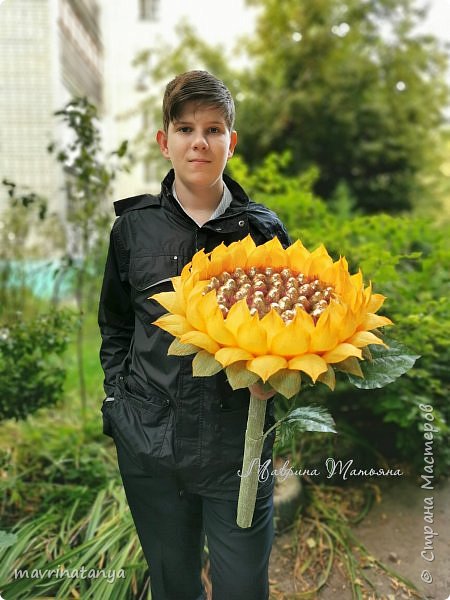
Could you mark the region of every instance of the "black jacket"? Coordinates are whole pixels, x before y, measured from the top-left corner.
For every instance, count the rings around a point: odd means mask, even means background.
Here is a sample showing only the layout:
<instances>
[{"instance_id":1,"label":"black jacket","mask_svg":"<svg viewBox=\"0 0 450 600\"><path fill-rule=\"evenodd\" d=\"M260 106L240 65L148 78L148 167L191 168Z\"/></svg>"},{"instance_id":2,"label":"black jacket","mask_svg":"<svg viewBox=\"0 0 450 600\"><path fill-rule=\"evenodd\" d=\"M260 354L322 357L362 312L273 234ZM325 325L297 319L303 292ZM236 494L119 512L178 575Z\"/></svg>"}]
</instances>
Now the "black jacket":
<instances>
[{"instance_id":1,"label":"black jacket","mask_svg":"<svg viewBox=\"0 0 450 600\"><path fill-rule=\"evenodd\" d=\"M225 174L224 179L233 196L232 204L223 215L199 227L181 208L171 193L174 174L171 170L164 180L159 196L143 195L115 202L116 220L112 228L99 307L99 322L102 338L100 357L105 376L104 385L106 394L115 400L104 400L103 407L105 433L118 437L134 457L137 464L148 469L175 470L186 490L218 497L235 497L240 483L237 471L241 466L249 397L248 388L232 391L223 371L214 376L193 378L192 373L192 357L167 356L167 348L174 339L171 335L152 324L155 319L167 311L156 302L148 299L152 294L173 289L169 278L180 274L183 266L191 260L194 253L203 248L208 252L223 242L227 245L250 234L257 245L277 236L285 247L290 243L286 230L274 213L265 207L250 201L241 187ZM259 495L270 492L274 479L270 476L260 484ZM271 458L273 439L272 435L267 439L263 452L263 461ZM268 402L267 427L273 422L273 402Z\"/></svg>"}]
</instances>

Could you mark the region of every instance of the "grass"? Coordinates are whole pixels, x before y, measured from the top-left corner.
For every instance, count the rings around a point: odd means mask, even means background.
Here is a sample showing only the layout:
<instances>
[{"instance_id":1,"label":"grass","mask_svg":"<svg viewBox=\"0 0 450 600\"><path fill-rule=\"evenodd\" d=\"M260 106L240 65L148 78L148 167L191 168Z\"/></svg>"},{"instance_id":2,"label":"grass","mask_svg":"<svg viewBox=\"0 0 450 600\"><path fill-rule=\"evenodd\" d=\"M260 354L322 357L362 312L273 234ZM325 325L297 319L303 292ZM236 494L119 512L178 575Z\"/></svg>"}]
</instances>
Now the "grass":
<instances>
[{"instance_id":1,"label":"grass","mask_svg":"<svg viewBox=\"0 0 450 600\"><path fill-rule=\"evenodd\" d=\"M1 592L8 599L33 599L37 597L99 599L126 600L130 598L151 600L147 569L122 488L116 483L112 482L100 490L90 508L81 519L76 517L77 502L62 515L57 511L49 511L17 527L12 533L17 536L15 542L2 550L0 541L0 580ZM19 569L35 575L35 577L13 577Z\"/></svg>"},{"instance_id":2,"label":"grass","mask_svg":"<svg viewBox=\"0 0 450 600\"><path fill-rule=\"evenodd\" d=\"M89 313L85 316L84 327L85 325L84 362L85 373L88 395L88 404L92 407L99 408L99 403L104 394L102 385L103 379L103 373L100 362L99 354L101 339L96 314ZM76 343L75 336L68 348L64 358L67 371L64 393L67 408L79 399L78 368L76 354Z\"/></svg>"}]
</instances>

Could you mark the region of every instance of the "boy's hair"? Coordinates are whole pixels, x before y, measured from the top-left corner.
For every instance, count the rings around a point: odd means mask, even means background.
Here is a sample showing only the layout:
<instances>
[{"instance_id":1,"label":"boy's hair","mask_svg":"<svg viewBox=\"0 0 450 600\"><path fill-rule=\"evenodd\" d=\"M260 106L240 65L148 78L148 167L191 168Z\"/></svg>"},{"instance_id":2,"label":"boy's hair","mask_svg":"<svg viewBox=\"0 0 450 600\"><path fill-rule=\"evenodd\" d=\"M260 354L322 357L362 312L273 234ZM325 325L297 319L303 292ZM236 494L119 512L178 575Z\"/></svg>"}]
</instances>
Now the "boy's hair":
<instances>
[{"instance_id":1,"label":"boy's hair","mask_svg":"<svg viewBox=\"0 0 450 600\"><path fill-rule=\"evenodd\" d=\"M233 99L230 92L223 82L206 71L198 70L193 70L179 75L169 82L166 87L163 100L163 126L166 133L170 123L176 120L181 114L186 103L194 101L203 106L211 106L222 111L227 127L231 131L234 125L235 113L235 108Z\"/></svg>"}]
</instances>

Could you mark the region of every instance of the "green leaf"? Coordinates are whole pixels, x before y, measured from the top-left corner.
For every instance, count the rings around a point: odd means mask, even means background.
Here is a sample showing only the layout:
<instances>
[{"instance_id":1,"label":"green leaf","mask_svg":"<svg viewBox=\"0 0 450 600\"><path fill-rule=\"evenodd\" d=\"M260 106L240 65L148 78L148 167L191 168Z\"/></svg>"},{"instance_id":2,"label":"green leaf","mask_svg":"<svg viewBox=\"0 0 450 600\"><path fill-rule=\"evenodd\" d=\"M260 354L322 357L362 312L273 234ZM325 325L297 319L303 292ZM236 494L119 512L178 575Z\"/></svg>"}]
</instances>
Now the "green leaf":
<instances>
[{"instance_id":1,"label":"green leaf","mask_svg":"<svg viewBox=\"0 0 450 600\"><path fill-rule=\"evenodd\" d=\"M325 432L330 433L336 433L334 420L330 414L325 408L317 406L308 406L306 407L299 407L290 412L287 416L282 419L281 422L290 426L295 425L296 428L305 431Z\"/></svg>"},{"instance_id":2,"label":"green leaf","mask_svg":"<svg viewBox=\"0 0 450 600\"><path fill-rule=\"evenodd\" d=\"M248 371L245 367L246 361L239 361L235 363L226 367L226 372L228 380L232 389L237 389L247 387L255 383L259 380L259 376L252 372Z\"/></svg>"},{"instance_id":3,"label":"green leaf","mask_svg":"<svg viewBox=\"0 0 450 600\"><path fill-rule=\"evenodd\" d=\"M168 355L185 356L193 354L201 349L191 344L181 343L178 338L175 338L168 348Z\"/></svg>"},{"instance_id":4,"label":"green leaf","mask_svg":"<svg viewBox=\"0 0 450 600\"><path fill-rule=\"evenodd\" d=\"M351 374L347 374L350 382L358 388L363 389L370 389L381 388L391 383L412 368L416 361L421 356L412 354L403 346L394 340L384 338L384 340L389 347L385 347L378 345L370 345L371 359L360 363L364 378L364 380Z\"/></svg>"},{"instance_id":5,"label":"green leaf","mask_svg":"<svg viewBox=\"0 0 450 600\"><path fill-rule=\"evenodd\" d=\"M286 398L290 398L299 392L301 385L301 376L299 372L286 369L281 369L269 378L268 382L273 389Z\"/></svg>"},{"instance_id":6,"label":"green leaf","mask_svg":"<svg viewBox=\"0 0 450 600\"><path fill-rule=\"evenodd\" d=\"M323 373L318 376L317 381L324 383L328 387L333 391L335 388L335 381L336 383L335 373L333 367L329 364L326 372Z\"/></svg>"},{"instance_id":7,"label":"green leaf","mask_svg":"<svg viewBox=\"0 0 450 600\"><path fill-rule=\"evenodd\" d=\"M333 364L334 370L346 372L351 374L357 377L362 378L364 377L363 373L361 369L360 362L356 357L349 357L341 362Z\"/></svg>"},{"instance_id":8,"label":"green leaf","mask_svg":"<svg viewBox=\"0 0 450 600\"><path fill-rule=\"evenodd\" d=\"M278 422L281 445L286 445L296 432L310 431L326 433L336 433L335 423L331 415L325 408L316 406L309 406L305 407L299 407L295 409Z\"/></svg>"},{"instance_id":9,"label":"green leaf","mask_svg":"<svg viewBox=\"0 0 450 600\"><path fill-rule=\"evenodd\" d=\"M201 350L203 351L198 352L194 358L192 364L194 377L206 376L210 376L215 374L222 370L223 366L208 352L205 350Z\"/></svg>"},{"instance_id":10,"label":"green leaf","mask_svg":"<svg viewBox=\"0 0 450 600\"><path fill-rule=\"evenodd\" d=\"M0 549L4 549L9 547L13 545L17 542L17 535L15 534L8 533L4 530L0 530Z\"/></svg>"}]
</instances>

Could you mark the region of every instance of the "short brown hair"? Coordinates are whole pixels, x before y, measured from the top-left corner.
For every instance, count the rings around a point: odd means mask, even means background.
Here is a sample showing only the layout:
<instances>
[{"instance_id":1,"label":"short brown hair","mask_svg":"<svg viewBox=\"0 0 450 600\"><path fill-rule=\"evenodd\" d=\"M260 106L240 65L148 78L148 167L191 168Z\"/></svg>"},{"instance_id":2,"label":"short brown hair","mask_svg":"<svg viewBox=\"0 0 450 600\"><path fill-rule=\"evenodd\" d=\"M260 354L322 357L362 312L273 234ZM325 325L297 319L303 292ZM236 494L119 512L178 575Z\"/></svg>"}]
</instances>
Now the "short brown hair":
<instances>
[{"instance_id":1,"label":"short brown hair","mask_svg":"<svg viewBox=\"0 0 450 600\"><path fill-rule=\"evenodd\" d=\"M221 110L225 119L226 124L230 131L232 130L235 117L235 108L233 99L230 92L223 82L208 72L200 70L193 70L177 76L167 84L163 100L163 122L164 130L167 132L170 123L177 119L181 114L186 103L197 100L199 105L208 106L212 106Z\"/></svg>"}]
</instances>

